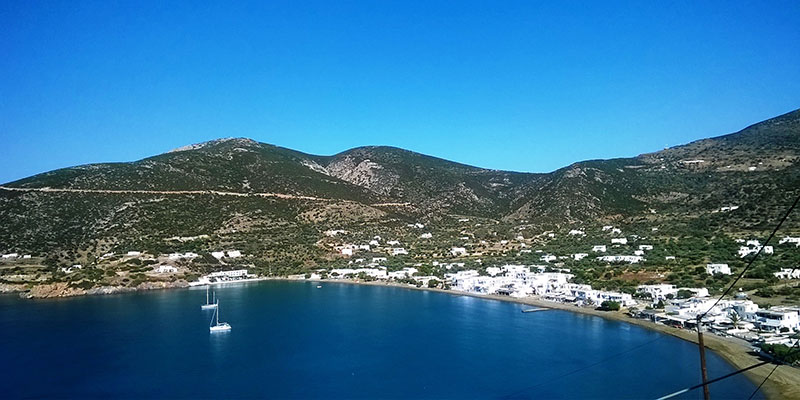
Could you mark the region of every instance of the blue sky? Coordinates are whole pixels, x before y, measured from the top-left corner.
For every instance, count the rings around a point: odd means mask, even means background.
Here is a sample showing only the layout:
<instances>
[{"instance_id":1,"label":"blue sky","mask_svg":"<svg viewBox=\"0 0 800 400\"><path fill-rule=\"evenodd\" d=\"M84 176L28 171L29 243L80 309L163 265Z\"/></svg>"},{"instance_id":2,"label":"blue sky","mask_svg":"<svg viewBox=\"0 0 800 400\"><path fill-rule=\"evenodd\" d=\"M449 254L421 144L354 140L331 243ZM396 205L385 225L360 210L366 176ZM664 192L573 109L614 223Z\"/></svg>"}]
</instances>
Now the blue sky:
<instances>
[{"instance_id":1,"label":"blue sky","mask_svg":"<svg viewBox=\"0 0 800 400\"><path fill-rule=\"evenodd\" d=\"M392 145L482 167L535 172L547 172L583 159L631 156L698 139L727 133L800 107L800 1L709 2L429 1L291 1L148 3L143 2L7 1L0 4L0 183L53 169L92 162L132 161L184 145L222 137L246 137L315 154L332 154L361 145Z\"/></svg>"}]
</instances>

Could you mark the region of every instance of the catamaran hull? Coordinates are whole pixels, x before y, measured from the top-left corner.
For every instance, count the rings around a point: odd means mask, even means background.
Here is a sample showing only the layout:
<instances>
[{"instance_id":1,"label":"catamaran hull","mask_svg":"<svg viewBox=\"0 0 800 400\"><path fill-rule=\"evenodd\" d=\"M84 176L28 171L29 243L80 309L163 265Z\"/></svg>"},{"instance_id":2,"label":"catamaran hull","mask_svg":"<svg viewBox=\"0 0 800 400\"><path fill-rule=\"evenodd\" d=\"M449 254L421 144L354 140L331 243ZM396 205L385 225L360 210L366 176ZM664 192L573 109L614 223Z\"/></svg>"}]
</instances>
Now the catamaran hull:
<instances>
[{"instance_id":1,"label":"catamaran hull","mask_svg":"<svg viewBox=\"0 0 800 400\"><path fill-rule=\"evenodd\" d=\"M209 305L202 305L201 308L203 310L214 309L218 306L215 304L211 304Z\"/></svg>"}]
</instances>

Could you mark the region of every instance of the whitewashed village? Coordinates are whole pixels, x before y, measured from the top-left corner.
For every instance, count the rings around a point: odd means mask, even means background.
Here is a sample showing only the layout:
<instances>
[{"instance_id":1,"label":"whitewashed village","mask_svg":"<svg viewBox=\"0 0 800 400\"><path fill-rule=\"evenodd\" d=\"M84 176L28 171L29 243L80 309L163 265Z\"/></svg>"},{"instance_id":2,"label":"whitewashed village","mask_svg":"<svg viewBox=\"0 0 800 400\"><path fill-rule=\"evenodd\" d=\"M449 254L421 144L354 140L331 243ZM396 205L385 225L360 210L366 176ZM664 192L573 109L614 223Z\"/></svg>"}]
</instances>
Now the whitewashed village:
<instances>
[{"instance_id":1,"label":"whitewashed village","mask_svg":"<svg viewBox=\"0 0 800 400\"><path fill-rule=\"evenodd\" d=\"M236 249L212 249L206 252L217 264L217 270L197 275L192 262L204 256L193 251L158 254L136 250L103 254L96 262L122 266L134 261L139 267L132 271L156 279L173 279L177 276L191 277L189 281L177 286L200 286L280 278L317 281L380 282L449 291L481 296L506 296L510 298L610 311L622 310L632 317L681 328L695 329L698 315L706 313L701 322L707 330L719 335L736 337L755 343L795 345L800 327L800 305L784 305L762 308L742 292L714 304L716 299L706 287L686 287L665 283L637 285L634 293L593 288L590 284L575 282L575 272L563 266L564 262L593 262L611 266L638 265L660 250L639 235L625 235L620 228L609 225L600 227L598 231L607 236L604 241L586 242L584 251L562 254L536 249L537 238L555 239L557 232L544 232L533 237L520 234L508 239L477 240L466 230L461 231L460 244L441 249L439 253L399 265L391 260L413 256L420 243L432 240L435 236L422 223L408 224L414 233L414 240L385 239L378 234L361 243L339 240L350 233L344 229L327 230L322 235L328 240L323 244L347 266L320 267L308 273L277 276L252 265L253 256ZM775 252L774 246L764 246L756 239L735 239L740 249L729 257L740 259L753 256L768 257ZM506 253L511 252L534 259L537 263L484 264L482 256L490 256L493 249ZM704 265L704 272L711 277L734 275L731 268L726 262L711 262ZM782 268L773 274L775 279L788 282L800 279L800 268ZM27 254L8 253L1 256L4 262L25 262L37 258ZM778 241L777 246L794 249L800 247L800 237L787 236ZM82 264L59 267L60 272L68 276L85 271ZM587 235L585 229L572 229L562 235L572 238L581 238ZM202 235L197 237L179 238L178 243L209 238ZM663 262L675 262L676 256L662 254ZM468 223L470 219L460 219L459 223Z\"/></svg>"}]
</instances>

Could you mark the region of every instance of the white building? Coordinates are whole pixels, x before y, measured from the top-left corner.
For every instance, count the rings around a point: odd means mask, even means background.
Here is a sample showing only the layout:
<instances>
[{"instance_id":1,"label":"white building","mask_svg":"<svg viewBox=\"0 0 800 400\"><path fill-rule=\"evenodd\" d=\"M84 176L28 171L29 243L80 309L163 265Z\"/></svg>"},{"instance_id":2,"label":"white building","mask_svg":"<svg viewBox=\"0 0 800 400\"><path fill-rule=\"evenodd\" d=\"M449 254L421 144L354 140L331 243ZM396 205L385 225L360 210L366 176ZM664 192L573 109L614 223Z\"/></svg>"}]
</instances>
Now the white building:
<instances>
[{"instance_id":1,"label":"white building","mask_svg":"<svg viewBox=\"0 0 800 400\"><path fill-rule=\"evenodd\" d=\"M342 248L340 252L341 252L342 255L347 256L351 256L355 253L354 252L353 248L345 247L347 248Z\"/></svg>"},{"instance_id":2,"label":"white building","mask_svg":"<svg viewBox=\"0 0 800 400\"><path fill-rule=\"evenodd\" d=\"M419 237L422 239L428 239L432 238L432 234L430 233L424 233Z\"/></svg>"},{"instance_id":3,"label":"white building","mask_svg":"<svg viewBox=\"0 0 800 400\"><path fill-rule=\"evenodd\" d=\"M773 275L779 279L800 279L800 268L781 268L780 272L775 272Z\"/></svg>"},{"instance_id":4,"label":"white building","mask_svg":"<svg viewBox=\"0 0 800 400\"><path fill-rule=\"evenodd\" d=\"M191 252L186 252L188 253L170 253L167 257L171 260L176 260L184 258L188 258L189 259L198 257L199 255L195 253Z\"/></svg>"},{"instance_id":5,"label":"white building","mask_svg":"<svg viewBox=\"0 0 800 400\"><path fill-rule=\"evenodd\" d=\"M649 251L654 249L653 245L639 245L638 248L643 251Z\"/></svg>"},{"instance_id":6,"label":"white building","mask_svg":"<svg viewBox=\"0 0 800 400\"><path fill-rule=\"evenodd\" d=\"M543 254L540 258L541 261L546 262L552 262L557 260L557 256L548 254L544 255Z\"/></svg>"},{"instance_id":7,"label":"white building","mask_svg":"<svg viewBox=\"0 0 800 400\"><path fill-rule=\"evenodd\" d=\"M612 244L627 244L627 238L612 238L611 241Z\"/></svg>"},{"instance_id":8,"label":"white building","mask_svg":"<svg viewBox=\"0 0 800 400\"><path fill-rule=\"evenodd\" d=\"M392 248L390 249L390 253L392 256L403 255L407 255L408 253L409 252L405 249L400 247L401 248Z\"/></svg>"},{"instance_id":9,"label":"white building","mask_svg":"<svg viewBox=\"0 0 800 400\"><path fill-rule=\"evenodd\" d=\"M594 245L591 251L594 252L606 252L607 250L607 249L606 245Z\"/></svg>"},{"instance_id":10,"label":"white building","mask_svg":"<svg viewBox=\"0 0 800 400\"><path fill-rule=\"evenodd\" d=\"M2 259L15 259L18 257L18 253L10 253L8 254L4 254L2 255Z\"/></svg>"},{"instance_id":11,"label":"white building","mask_svg":"<svg viewBox=\"0 0 800 400\"><path fill-rule=\"evenodd\" d=\"M723 274L724 275L731 275L731 271L728 264L720 263L706 265L706 270L709 275Z\"/></svg>"},{"instance_id":12,"label":"white building","mask_svg":"<svg viewBox=\"0 0 800 400\"><path fill-rule=\"evenodd\" d=\"M675 285L665 284L656 284L652 285L639 285L637 288L637 292L642 293L646 293L650 295L654 303L658 302L660 300L666 300L668 295L673 295L673 297L677 294L678 290Z\"/></svg>"},{"instance_id":13,"label":"white building","mask_svg":"<svg viewBox=\"0 0 800 400\"><path fill-rule=\"evenodd\" d=\"M221 271L210 273L212 274L206 275L210 278L223 278L221 277L230 278L238 278L245 277L249 274L247 269L241 269L239 270Z\"/></svg>"},{"instance_id":14,"label":"white building","mask_svg":"<svg viewBox=\"0 0 800 400\"><path fill-rule=\"evenodd\" d=\"M177 272L177 268L167 265L160 265L156 270L156 272L160 274L165 273L173 273Z\"/></svg>"},{"instance_id":15,"label":"white building","mask_svg":"<svg viewBox=\"0 0 800 400\"><path fill-rule=\"evenodd\" d=\"M82 265L78 264L76 264L69 267L62 267L59 269L63 272L68 274L76 271L82 269Z\"/></svg>"},{"instance_id":16,"label":"white building","mask_svg":"<svg viewBox=\"0 0 800 400\"><path fill-rule=\"evenodd\" d=\"M211 254L213 258L219 259L224 258L225 254L224 251L212 251Z\"/></svg>"},{"instance_id":17,"label":"white building","mask_svg":"<svg viewBox=\"0 0 800 400\"><path fill-rule=\"evenodd\" d=\"M644 260L643 256L636 255L630 256L632 255L611 255L609 256L602 256L597 258L598 260L611 263L627 262L628 263L638 263Z\"/></svg>"},{"instance_id":18,"label":"white building","mask_svg":"<svg viewBox=\"0 0 800 400\"><path fill-rule=\"evenodd\" d=\"M790 244L795 244L796 247L800 247L800 237L794 237L786 236L779 241L779 244L789 243Z\"/></svg>"},{"instance_id":19,"label":"white building","mask_svg":"<svg viewBox=\"0 0 800 400\"><path fill-rule=\"evenodd\" d=\"M450 253L454 256L466 256L467 254L467 250L463 247L452 247Z\"/></svg>"},{"instance_id":20,"label":"white building","mask_svg":"<svg viewBox=\"0 0 800 400\"><path fill-rule=\"evenodd\" d=\"M588 253L574 253L576 254L572 254L572 258L576 261L579 261L588 256Z\"/></svg>"},{"instance_id":21,"label":"white building","mask_svg":"<svg viewBox=\"0 0 800 400\"><path fill-rule=\"evenodd\" d=\"M242 256L241 252L237 250L228 250L227 253L227 257L232 258L238 258Z\"/></svg>"},{"instance_id":22,"label":"white building","mask_svg":"<svg viewBox=\"0 0 800 400\"><path fill-rule=\"evenodd\" d=\"M585 234L586 233L582 230L572 229L574 230L570 230L568 234L571 235L575 236L576 235L584 236Z\"/></svg>"},{"instance_id":23,"label":"white building","mask_svg":"<svg viewBox=\"0 0 800 400\"><path fill-rule=\"evenodd\" d=\"M745 246L741 246L738 251L740 258L745 257L749 255L758 253L761 248L760 246L751 247ZM774 251L773 246L763 246L762 254L773 254Z\"/></svg>"},{"instance_id":24,"label":"white building","mask_svg":"<svg viewBox=\"0 0 800 400\"><path fill-rule=\"evenodd\" d=\"M756 324L760 329L770 331L779 331L783 328L787 328L791 331L796 331L800 329L800 323L798 317L798 311L794 310L778 309L770 309L768 310L760 310L756 312Z\"/></svg>"},{"instance_id":25,"label":"white building","mask_svg":"<svg viewBox=\"0 0 800 400\"><path fill-rule=\"evenodd\" d=\"M126 256L135 257L141 256L142 253L139 251L128 251L126 255Z\"/></svg>"}]
</instances>

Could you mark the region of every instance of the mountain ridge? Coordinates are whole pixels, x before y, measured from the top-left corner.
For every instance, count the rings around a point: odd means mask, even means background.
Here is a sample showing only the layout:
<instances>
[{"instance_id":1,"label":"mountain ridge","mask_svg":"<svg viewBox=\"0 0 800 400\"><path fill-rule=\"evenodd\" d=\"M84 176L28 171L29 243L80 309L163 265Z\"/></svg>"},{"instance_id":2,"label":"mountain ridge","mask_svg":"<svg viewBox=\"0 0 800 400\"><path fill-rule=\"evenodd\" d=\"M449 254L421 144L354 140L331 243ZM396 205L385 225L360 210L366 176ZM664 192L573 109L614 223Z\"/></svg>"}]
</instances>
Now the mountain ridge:
<instances>
[{"instance_id":1,"label":"mountain ridge","mask_svg":"<svg viewBox=\"0 0 800 400\"><path fill-rule=\"evenodd\" d=\"M347 225L360 225L359 230L373 230L376 223L391 224L422 220L437 223L469 217L549 228L600 223L658 221L685 226L721 225L720 207L737 205L737 211L727 216L736 230L763 229L766 215L774 215L800 188L800 109L731 133L633 157L580 161L547 173L526 173L481 168L390 146L362 146L328 156L313 155L245 138L225 138L194 144L133 162L92 164L54 170L8 183L6 187L28 189L44 188L69 189L75 192L18 192L0 190L0 219L8 222L0 228L0 249L59 250L99 243L158 243L161 237L240 233L285 226L279 236L295 237ZM220 196L216 192L253 194L266 193L286 195L272 198ZM83 190L135 191L127 194L79 193ZM158 193L171 191L182 194L165 199ZM327 199L323 204L312 199Z\"/></svg>"}]
</instances>

